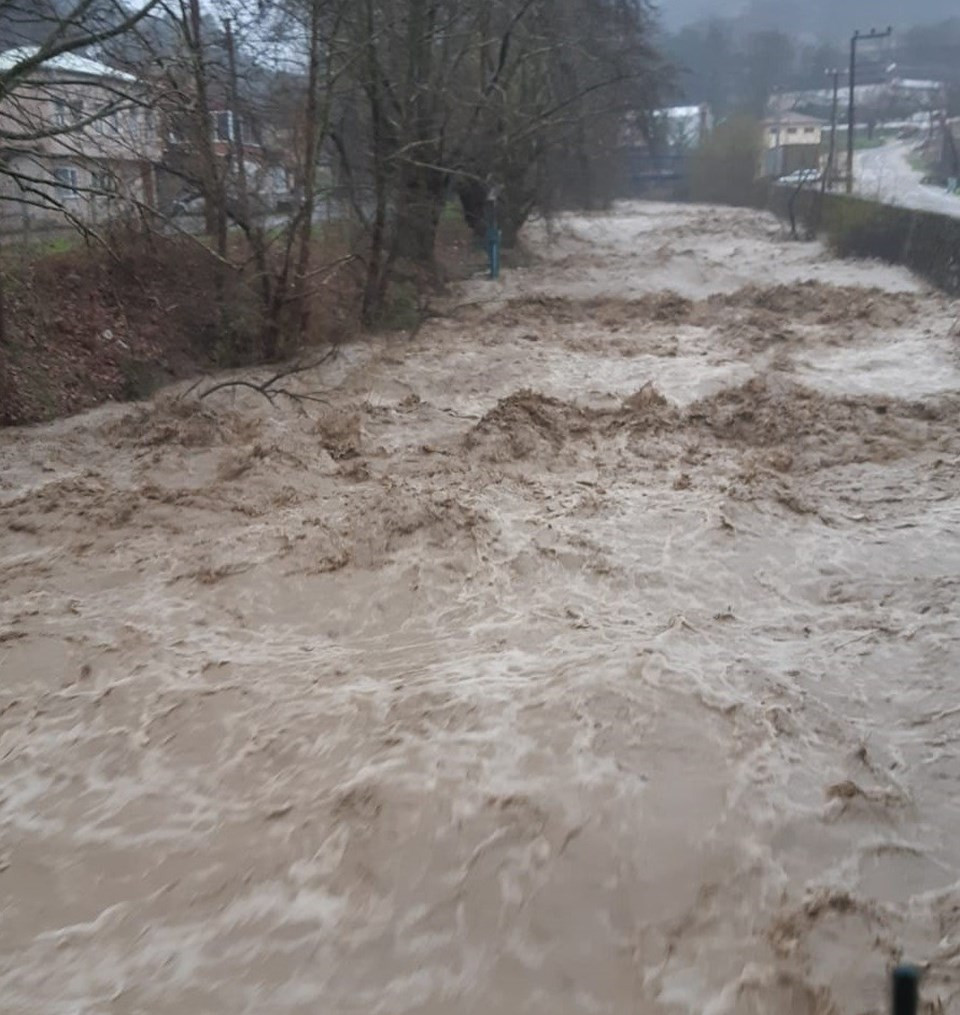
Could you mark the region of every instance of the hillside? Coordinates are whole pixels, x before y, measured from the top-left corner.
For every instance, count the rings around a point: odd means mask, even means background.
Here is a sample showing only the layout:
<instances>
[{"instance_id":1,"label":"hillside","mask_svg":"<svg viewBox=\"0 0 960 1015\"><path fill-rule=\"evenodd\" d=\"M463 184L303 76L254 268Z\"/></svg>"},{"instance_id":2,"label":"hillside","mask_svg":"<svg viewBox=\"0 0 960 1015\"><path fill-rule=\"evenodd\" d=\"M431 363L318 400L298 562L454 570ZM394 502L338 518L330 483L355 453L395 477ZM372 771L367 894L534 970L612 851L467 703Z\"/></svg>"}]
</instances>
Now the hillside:
<instances>
[{"instance_id":1,"label":"hillside","mask_svg":"<svg viewBox=\"0 0 960 1015\"><path fill-rule=\"evenodd\" d=\"M927 0L907 6L898 0L847 0L841 5L829 0L809 0L805 3L785 3L780 0L755 0L751 3L743 0L662 0L659 7L665 28L674 29L699 18L713 15L725 17L741 17L754 28L770 28L833 38L847 36L854 28L887 25L901 26L933 23L956 17L958 12L956 0Z\"/></svg>"}]
</instances>

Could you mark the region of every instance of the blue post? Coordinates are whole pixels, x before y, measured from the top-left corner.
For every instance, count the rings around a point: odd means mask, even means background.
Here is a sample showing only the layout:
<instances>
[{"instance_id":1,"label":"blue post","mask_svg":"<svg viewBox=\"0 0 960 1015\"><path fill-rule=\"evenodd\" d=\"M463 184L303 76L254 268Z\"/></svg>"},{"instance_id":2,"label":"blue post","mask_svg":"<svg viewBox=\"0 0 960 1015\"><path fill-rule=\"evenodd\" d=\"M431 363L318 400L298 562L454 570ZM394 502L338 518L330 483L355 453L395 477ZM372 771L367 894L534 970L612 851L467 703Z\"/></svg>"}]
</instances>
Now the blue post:
<instances>
[{"instance_id":1,"label":"blue post","mask_svg":"<svg viewBox=\"0 0 960 1015\"><path fill-rule=\"evenodd\" d=\"M490 279L494 280L498 279L500 270L500 255L501 233L499 229L494 225L489 225L487 231L487 247Z\"/></svg>"},{"instance_id":2,"label":"blue post","mask_svg":"<svg viewBox=\"0 0 960 1015\"><path fill-rule=\"evenodd\" d=\"M919 970L913 965L900 965L893 970L892 979L892 1015L917 1015L918 1003Z\"/></svg>"},{"instance_id":3,"label":"blue post","mask_svg":"<svg viewBox=\"0 0 960 1015\"><path fill-rule=\"evenodd\" d=\"M489 185L487 193L485 215L487 227L486 238L489 268L489 277L493 280L499 279L500 265L500 250L502 235L498 225L497 204L500 188L494 185Z\"/></svg>"}]
</instances>

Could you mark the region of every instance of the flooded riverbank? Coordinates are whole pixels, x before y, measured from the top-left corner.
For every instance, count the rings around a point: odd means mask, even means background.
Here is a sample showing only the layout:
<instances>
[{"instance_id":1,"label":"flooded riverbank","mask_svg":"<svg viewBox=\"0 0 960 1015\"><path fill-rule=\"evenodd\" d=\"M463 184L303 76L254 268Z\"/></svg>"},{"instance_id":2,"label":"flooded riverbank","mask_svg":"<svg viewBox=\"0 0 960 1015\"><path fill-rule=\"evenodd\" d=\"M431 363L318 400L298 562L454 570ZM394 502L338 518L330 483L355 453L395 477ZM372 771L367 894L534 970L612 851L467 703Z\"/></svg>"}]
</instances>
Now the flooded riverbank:
<instances>
[{"instance_id":1,"label":"flooded riverbank","mask_svg":"<svg viewBox=\"0 0 960 1015\"><path fill-rule=\"evenodd\" d=\"M960 566L958 309L899 269L831 259L819 246L786 242L773 220L749 211L646 204L530 230L533 266L462 286L411 339L370 340L298 383L329 391L327 405L272 407L252 393L106 409L44 427L0 432L0 756L2 760L0 986L11 1011L374 1013L883 1013L887 968L900 957L931 964L924 996L960 1011L960 801L956 692Z\"/></svg>"}]
</instances>

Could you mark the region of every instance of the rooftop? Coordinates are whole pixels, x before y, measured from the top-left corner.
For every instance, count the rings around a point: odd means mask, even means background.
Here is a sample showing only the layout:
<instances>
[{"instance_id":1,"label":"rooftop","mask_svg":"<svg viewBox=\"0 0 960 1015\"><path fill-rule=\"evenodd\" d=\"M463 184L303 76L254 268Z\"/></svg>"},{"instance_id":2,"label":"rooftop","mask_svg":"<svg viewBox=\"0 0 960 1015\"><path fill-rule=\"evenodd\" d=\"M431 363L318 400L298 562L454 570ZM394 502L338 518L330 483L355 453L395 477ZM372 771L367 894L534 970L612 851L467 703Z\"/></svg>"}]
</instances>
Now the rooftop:
<instances>
[{"instance_id":1,"label":"rooftop","mask_svg":"<svg viewBox=\"0 0 960 1015\"><path fill-rule=\"evenodd\" d=\"M784 112L769 116L764 121L765 124L772 125L778 124L816 126L822 126L826 122L818 118L804 114L792 111L784 111Z\"/></svg>"},{"instance_id":2,"label":"rooftop","mask_svg":"<svg viewBox=\"0 0 960 1015\"><path fill-rule=\"evenodd\" d=\"M683 118L699 116L705 107L697 105L689 105L687 106L680 106L668 107L657 110L657 114L666 116L670 118Z\"/></svg>"},{"instance_id":3,"label":"rooftop","mask_svg":"<svg viewBox=\"0 0 960 1015\"><path fill-rule=\"evenodd\" d=\"M130 82L137 80L133 76L94 60L71 53L64 53L43 61L37 69L47 72L54 71L74 76ZM26 60L33 58L40 52L41 46L23 46L0 52L0 74L11 71Z\"/></svg>"},{"instance_id":4,"label":"rooftop","mask_svg":"<svg viewBox=\"0 0 960 1015\"><path fill-rule=\"evenodd\" d=\"M891 83L893 87L901 89L921 90L926 91L934 91L945 87L942 82L933 80L922 80L906 78L894 78Z\"/></svg>"}]
</instances>

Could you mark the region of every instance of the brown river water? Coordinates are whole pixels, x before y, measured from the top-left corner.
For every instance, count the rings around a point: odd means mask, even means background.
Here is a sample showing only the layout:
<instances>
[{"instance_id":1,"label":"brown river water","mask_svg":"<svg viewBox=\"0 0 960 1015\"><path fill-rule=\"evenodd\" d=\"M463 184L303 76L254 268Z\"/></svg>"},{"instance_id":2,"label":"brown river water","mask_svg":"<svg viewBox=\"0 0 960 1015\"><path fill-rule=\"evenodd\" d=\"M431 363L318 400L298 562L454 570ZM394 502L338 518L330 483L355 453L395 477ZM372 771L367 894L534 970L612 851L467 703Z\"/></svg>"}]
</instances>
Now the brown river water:
<instances>
[{"instance_id":1,"label":"brown river water","mask_svg":"<svg viewBox=\"0 0 960 1015\"><path fill-rule=\"evenodd\" d=\"M112 407L42 427L0 432L0 1010L11 1013L573 1015L862 1015L886 1011L886 973L901 958L925 967L924 1012L960 1012L960 333L957 307L898 268L832 259L819 245L787 242L772 219L750 211L647 204L529 229L530 266L459 286L416 334L359 342L296 385L326 391L327 404L271 406L250 391Z\"/></svg>"}]
</instances>

